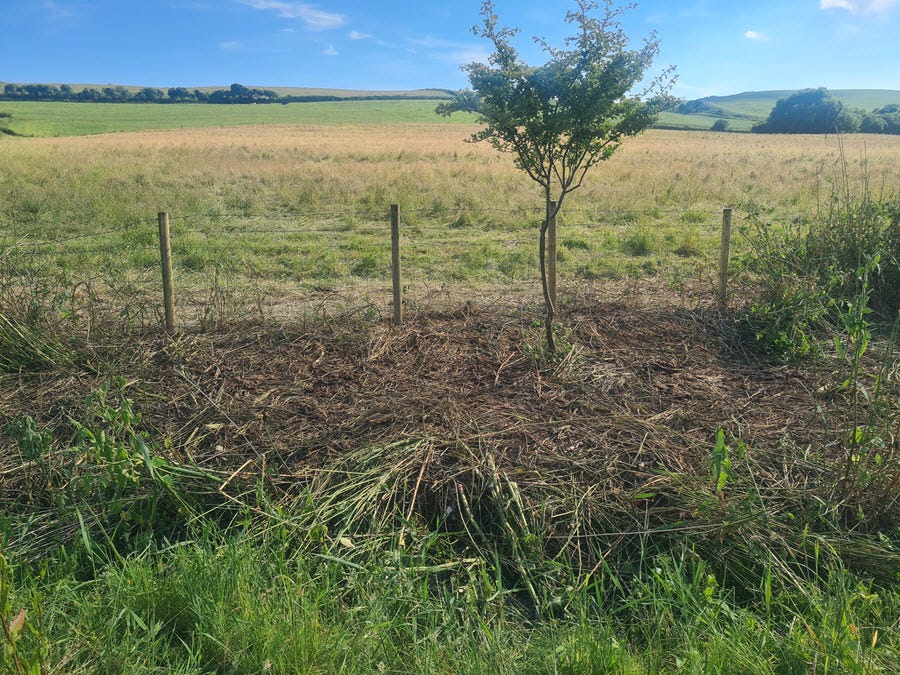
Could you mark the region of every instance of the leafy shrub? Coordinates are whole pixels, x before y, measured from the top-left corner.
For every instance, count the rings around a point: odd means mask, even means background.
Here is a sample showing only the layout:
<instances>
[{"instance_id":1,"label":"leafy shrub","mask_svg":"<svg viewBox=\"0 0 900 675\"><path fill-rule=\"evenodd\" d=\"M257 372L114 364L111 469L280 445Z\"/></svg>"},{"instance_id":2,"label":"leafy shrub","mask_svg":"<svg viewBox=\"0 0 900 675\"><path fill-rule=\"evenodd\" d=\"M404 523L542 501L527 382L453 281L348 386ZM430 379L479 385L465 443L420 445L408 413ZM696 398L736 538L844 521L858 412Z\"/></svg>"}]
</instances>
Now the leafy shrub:
<instances>
[{"instance_id":1,"label":"leafy shrub","mask_svg":"<svg viewBox=\"0 0 900 675\"><path fill-rule=\"evenodd\" d=\"M836 298L852 299L858 292L861 279L857 271L878 256L879 260L869 279L870 294L869 305L878 317L891 321L900 309L900 224L900 199L878 202L863 198L857 201L833 198L826 220L811 229L807 237L806 250L810 268L822 281L834 278Z\"/></svg>"},{"instance_id":2,"label":"leafy shrub","mask_svg":"<svg viewBox=\"0 0 900 675\"><path fill-rule=\"evenodd\" d=\"M834 194L824 216L807 229L800 224L779 226L766 221L760 208L752 208L746 233L752 251L744 262L757 280L755 297L744 314L745 325L750 329L755 341L767 351L788 359L819 352L817 336L831 330L842 331L845 309L860 302L861 295L874 318L892 322L900 308L900 200L872 201L865 193L860 199Z\"/></svg>"}]
</instances>

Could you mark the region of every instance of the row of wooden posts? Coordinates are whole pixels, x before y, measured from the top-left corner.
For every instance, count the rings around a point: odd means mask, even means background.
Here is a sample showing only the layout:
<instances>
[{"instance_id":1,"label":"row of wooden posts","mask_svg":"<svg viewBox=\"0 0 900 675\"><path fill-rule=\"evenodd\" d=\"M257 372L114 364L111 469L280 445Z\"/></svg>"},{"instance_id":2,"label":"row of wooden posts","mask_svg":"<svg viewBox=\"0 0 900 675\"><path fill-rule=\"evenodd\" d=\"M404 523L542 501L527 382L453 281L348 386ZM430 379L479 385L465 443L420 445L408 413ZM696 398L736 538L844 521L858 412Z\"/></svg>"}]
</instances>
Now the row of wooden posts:
<instances>
[{"instance_id":1,"label":"row of wooden posts","mask_svg":"<svg viewBox=\"0 0 900 675\"><path fill-rule=\"evenodd\" d=\"M160 256L162 272L163 297L165 328L170 331L175 329L175 307L169 214L161 211L158 216ZM391 234L391 268L393 299L393 324L400 325L403 320L403 307L400 246L400 211L398 205L391 205L390 210ZM722 227L719 269L718 300L719 306L724 309L727 303L728 268L730 255L732 208L724 208L722 214ZM557 226L555 215L550 221L547 231L547 274L548 292L555 307L557 300ZM551 203L551 212L555 211L555 205Z\"/></svg>"}]
</instances>

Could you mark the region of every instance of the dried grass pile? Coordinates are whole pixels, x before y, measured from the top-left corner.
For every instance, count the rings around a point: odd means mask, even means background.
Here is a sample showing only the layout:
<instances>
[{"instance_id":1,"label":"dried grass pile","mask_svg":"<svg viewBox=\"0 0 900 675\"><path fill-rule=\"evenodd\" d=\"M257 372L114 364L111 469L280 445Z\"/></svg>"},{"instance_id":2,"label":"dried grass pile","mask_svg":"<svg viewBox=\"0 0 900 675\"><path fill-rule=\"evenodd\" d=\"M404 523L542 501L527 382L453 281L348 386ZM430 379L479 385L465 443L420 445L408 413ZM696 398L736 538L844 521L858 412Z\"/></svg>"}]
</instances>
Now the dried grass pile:
<instances>
[{"instance_id":1,"label":"dried grass pile","mask_svg":"<svg viewBox=\"0 0 900 675\"><path fill-rule=\"evenodd\" d=\"M875 493L889 495L890 473L867 493L847 488L840 480L842 424L832 374L809 365L778 365L745 350L730 318L705 307L685 308L669 303L650 307L583 296L565 308L565 351L553 360L543 353L532 311L476 307L424 312L398 328L352 316L318 317L280 325L247 325L215 332L189 331L173 339L158 335L127 336L115 344L93 345L79 368L3 379L1 398L6 417L30 413L62 439L88 393L99 387L111 367L129 383L127 390L152 437L168 439L166 457L210 508L226 506L266 519L282 519L309 537L343 543L348 561L363 542L406 542L436 528L456 533L463 554L504 550L507 566L539 601L540 584L530 560L570 560L583 578L614 562L621 571L676 534L709 551L734 573L759 579L757 566L774 559L802 567L815 533L790 524L864 510L868 527L897 521L897 501L867 501ZM8 439L2 440L3 507L22 499L27 469ZM854 539L833 533L828 550L853 563ZM888 575L895 559L865 556L866 564Z\"/></svg>"}]
</instances>

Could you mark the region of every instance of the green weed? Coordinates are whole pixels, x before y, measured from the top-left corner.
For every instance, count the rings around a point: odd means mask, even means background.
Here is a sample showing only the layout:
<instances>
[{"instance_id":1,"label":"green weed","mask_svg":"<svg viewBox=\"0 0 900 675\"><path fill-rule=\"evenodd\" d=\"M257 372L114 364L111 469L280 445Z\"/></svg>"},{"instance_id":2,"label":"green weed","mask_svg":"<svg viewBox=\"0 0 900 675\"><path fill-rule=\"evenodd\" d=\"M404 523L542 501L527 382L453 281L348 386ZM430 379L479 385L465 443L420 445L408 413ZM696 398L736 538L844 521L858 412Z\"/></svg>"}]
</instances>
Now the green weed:
<instances>
[{"instance_id":1,"label":"green weed","mask_svg":"<svg viewBox=\"0 0 900 675\"><path fill-rule=\"evenodd\" d=\"M40 597L35 592L32 596L30 609L13 604L20 599L13 584L12 571L9 563L3 552L3 541L0 535L0 629L2 633L0 637L0 664L5 672L17 675L41 675L45 670L49 655L50 643L44 632L44 618Z\"/></svg>"},{"instance_id":2,"label":"green weed","mask_svg":"<svg viewBox=\"0 0 900 675\"><path fill-rule=\"evenodd\" d=\"M644 257L650 255L653 250L654 243L652 235L646 231L638 231L630 234L621 240L620 247L622 252L633 257Z\"/></svg>"}]
</instances>

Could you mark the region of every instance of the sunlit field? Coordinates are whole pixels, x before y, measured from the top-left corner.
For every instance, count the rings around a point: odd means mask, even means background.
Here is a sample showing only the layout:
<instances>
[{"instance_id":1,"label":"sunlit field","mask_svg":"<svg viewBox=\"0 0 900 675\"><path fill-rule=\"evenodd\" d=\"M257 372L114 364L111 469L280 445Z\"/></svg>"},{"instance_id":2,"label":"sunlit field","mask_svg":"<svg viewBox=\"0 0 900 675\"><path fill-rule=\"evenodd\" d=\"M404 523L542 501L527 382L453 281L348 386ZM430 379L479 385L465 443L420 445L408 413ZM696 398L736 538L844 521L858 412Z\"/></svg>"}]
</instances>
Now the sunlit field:
<instances>
[{"instance_id":1,"label":"sunlit field","mask_svg":"<svg viewBox=\"0 0 900 675\"><path fill-rule=\"evenodd\" d=\"M545 347L537 256L542 194L505 154L466 141L476 127L458 122L386 122L377 116L251 125L258 109L227 110L228 126L143 131L50 137L0 137L0 670L14 672L606 672L891 673L898 662L898 361L895 292L897 227L900 136L775 136L656 130L628 142L567 199L560 217L558 351ZM163 331L158 215L170 216L176 325ZM399 204L404 322L392 315L390 205ZM731 296L723 307L716 296L723 209L733 208ZM148 111L107 105L108 119L56 120L78 134ZM873 238L881 259L859 244L862 232Z\"/></svg>"},{"instance_id":2,"label":"sunlit field","mask_svg":"<svg viewBox=\"0 0 900 675\"><path fill-rule=\"evenodd\" d=\"M176 267L186 283L194 272L206 279L210 271L260 280L322 283L363 278L387 278L389 204L400 204L406 263L412 275L439 281L500 282L535 278L537 230L542 215L541 190L513 166L512 157L466 140L475 127L452 124L356 124L316 126L255 126L143 132L60 138L9 138L0 143L0 160L6 168L0 180L0 237L11 253L31 252L56 259L60 268L74 273L106 266L111 248L118 271L153 265L156 213L171 213ZM775 222L808 222L846 179L857 185L865 177L872 192L890 192L900 181L900 139L891 136L785 137L695 132L652 131L625 144L611 160L593 170L583 188L571 194L560 217L560 283L603 277L644 276L681 277L707 269L717 260L722 207L733 206L738 229L748 213L760 211Z\"/></svg>"},{"instance_id":3,"label":"sunlit field","mask_svg":"<svg viewBox=\"0 0 900 675\"><path fill-rule=\"evenodd\" d=\"M228 105L184 104L170 105L131 103L127 104L11 101L0 104L0 110L13 116L8 125L19 135L40 137L61 137L129 131L183 129L270 124L302 124L327 125L377 123L386 121L408 124L441 122L434 114L436 100L368 100L364 101L319 102L258 105ZM454 123L465 124L466 120L460 116Z\"/></svg>"}]
</instances>

